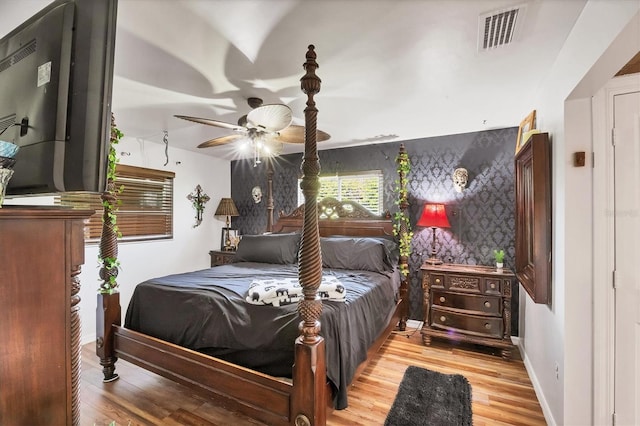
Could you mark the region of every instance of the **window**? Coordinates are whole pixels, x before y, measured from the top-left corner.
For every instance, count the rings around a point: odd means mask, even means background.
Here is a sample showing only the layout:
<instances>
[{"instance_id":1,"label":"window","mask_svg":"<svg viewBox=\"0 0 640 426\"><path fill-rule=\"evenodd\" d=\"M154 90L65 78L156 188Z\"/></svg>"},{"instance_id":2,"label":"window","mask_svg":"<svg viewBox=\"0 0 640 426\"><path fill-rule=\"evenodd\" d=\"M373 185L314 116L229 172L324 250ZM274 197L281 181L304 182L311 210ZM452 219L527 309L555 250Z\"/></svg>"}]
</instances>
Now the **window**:
<instances>
[{"instance_id":1,"label":"window","mask_svg":"<svg viewBox=\"0 0 640 426\"><path fill-rule=\"evenodd\" d=\"M357 202L375 214L380 215L383 211L383 174L381 170L373 170L375 171L356 172L348 175L320 176L319 178L321 186L318 196L318 200L328 197L332 197L341 200L348 200ZM298 205L304 204L304 198L301 190L298 184Z\"/></svg>"},{"instance_id":2,"label":"window","mask_svg":"<svg viewBox=\"0 0 640 426\"><path fill-rule=\"evenodd\" d=\"M176 173L139 167L117 164L115 188L122 187L122 191L118 196L119 203L117 215L117 226L122 235L119 241L134 241L172 238L173 234L172 224L173 206L173 180ZM85 231L85 241L90 242L98 242L101 236L102 228L102 207L100 194L75 192L68 192L56 197L56 203L65 206L81 209L93 209L97 211L90 218Z\"/></svg>"}]
</instances>

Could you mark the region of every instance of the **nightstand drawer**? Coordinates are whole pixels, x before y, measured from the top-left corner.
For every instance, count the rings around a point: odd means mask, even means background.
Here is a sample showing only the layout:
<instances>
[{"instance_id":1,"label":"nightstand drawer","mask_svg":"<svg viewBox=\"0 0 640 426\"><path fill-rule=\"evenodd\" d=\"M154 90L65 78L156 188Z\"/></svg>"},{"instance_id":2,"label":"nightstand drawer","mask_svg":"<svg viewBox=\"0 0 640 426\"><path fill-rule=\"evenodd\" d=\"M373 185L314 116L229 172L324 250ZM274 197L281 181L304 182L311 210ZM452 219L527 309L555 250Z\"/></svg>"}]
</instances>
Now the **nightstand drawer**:
<instances>
[{"instance_id":1,"label":"nightstand drawer","mask_svg":"<svg viewBox=\"0 0 640 426\"><path fill-rule=\"evenodd\" d=\"M212 250L208 253L210 254L211 266L217 266L232 263L235 255L235 251L220 251Z\"/></svg>"},{"instance_id":2,"label":"nightstand drawer","mask_svg":"<svg viewBox=\"0 0 640 426\"><path fill-rule=\"evenodd\" d=\"M426 276L429 281L428 285L432 288L445 288L445 275L443 274L431 273L427 275Z\"/></svg>"},{"instance_id":3,"label":"nightstand drawer","mask_svg":"<svg viewBox=\"0 0 640 426\"><path fill-rule=\"evenodd\" d=\"M498 338L502 338L503 332L503 319L500 317L490 317L466 314L459 313L433 306L431 312L431 318L430 325L431 327L458 331L462 333L487 336Z\"/></svg>"},{"instance_id":4,"label":"nightstand drawer","mask_svg":"<svg viewBox=\"0 0 640 426\"><path fill-rule=\"evenodd\" d=\"M479 293L483 290L481 290L482 277L477 276L473 276L453 274L447 275L446 288L450 290L466 292Z\"/></svg>"},{"instance_id":5,"label":"nightstand drawer","mask_svg":"<svg viewBox=\"0 0 640 426\"><path fill-rule=\"evenodd\" d=\"M434 306L439 306L468 311L473 311L469 313L497 316L502 316L502 299L498 296L487 296L462 294L433 290L433 298L432 302Z\"/></svg>"},{"instance_id":6,"label":"nightstand drawer","mask_svg":"<svg viewBox=\"0 0 640 426\"><path fill-rule=\"evenodd\" d=\"M484 282L483 291L486 294L493 294L498 295L498 296L502 294L501 279L497 278L485 278Z\"/></svg>"}]
</instances>

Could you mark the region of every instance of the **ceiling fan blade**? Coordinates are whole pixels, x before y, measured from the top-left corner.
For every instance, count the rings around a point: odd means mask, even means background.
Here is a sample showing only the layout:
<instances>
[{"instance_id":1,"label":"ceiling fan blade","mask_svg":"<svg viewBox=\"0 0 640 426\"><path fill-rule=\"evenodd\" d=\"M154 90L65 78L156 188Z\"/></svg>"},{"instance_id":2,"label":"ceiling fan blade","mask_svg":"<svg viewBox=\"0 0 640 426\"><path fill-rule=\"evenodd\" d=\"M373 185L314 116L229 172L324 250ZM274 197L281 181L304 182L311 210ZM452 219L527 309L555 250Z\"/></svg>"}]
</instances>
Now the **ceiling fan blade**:
<instances>
[{"instance_id":1,"label":"ceiling fan blade","mask_svg":"<svg viewBox=\"0 0 640 426\"><path fill-rule=\"evenodd\" d=\"M279 134L278 139L283 142L288 143L305 143L305 127L297 125L290 125L290 126L280 131ZM317 129L316 134L316 142L321 142L329 139L330 135L323 131Z\"/></svg>"},{"instance_id":2,"label":"ceiling fan blade","mask_svg":"<svg viewBox=\"0 0 640 426\"><path fill-rule=\"evenodd\" d=\"M268 105L264 105L253 110L247 114L247 127L256 128L264 130L268 132L278 132L291 124L292 118L292 111L288 106L281 104L272 104Z\"/></svg>"},{"instance_id":3,"label":"ceiling fan blade","mask_svg":"<svg viewBox=\"0 0 640 426\"><path fill-rule=\"evenodd\" d=\"M229 135L216 138L206 141L198 145L198 148L205 148L218 146L222 145L236 141L240 139L246 138L246 135L242 134L237 135Z\"/></svg>"},{"instance_id":4,"label":"ceiling fan blade","mask_svg":"<svg viewBox=\"0 0 640 426\"><path fill-rule=\"evenodd\" d=\"M244 127L238 125L210 119L187 116L179 115L174 115L175 117L186 120L198 123L212 126L225 128L233 130L238 131L244 130Z\"/></svg>"}]
</instances>

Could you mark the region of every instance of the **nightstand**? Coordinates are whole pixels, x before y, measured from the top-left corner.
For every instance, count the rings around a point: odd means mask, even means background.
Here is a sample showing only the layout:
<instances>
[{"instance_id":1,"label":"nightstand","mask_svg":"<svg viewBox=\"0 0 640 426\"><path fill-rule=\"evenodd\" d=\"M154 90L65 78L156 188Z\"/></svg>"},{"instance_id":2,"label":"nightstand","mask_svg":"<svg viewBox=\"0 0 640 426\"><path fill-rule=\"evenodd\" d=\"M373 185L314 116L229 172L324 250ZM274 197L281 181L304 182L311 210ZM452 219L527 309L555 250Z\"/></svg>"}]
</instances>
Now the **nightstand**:
<instances>
[{"instance_id":1,"label":"nightstand","mask_svg":"<svg viewBox=\"0 0 640 426\"><path fill-rule=\"evenodd\" d=\"M211 266L217 266L232 263L235 255L235 251L228 251L212 250L209 252L211 260Z\"/></svg>"},{"instance_id":2,"label":"nightstand","mask_svg":"<svg viewBox=\"0 0 640 426\"><path fill-rule=\"evenodd\" d=\"M429 345L433 337L484 345L499 348L504 359L510 359L513 346L511 340L511 303L512 287L515 276L509 269L498 270L494 267L471 265L450 264L434 265L425 264L421 267L425 314L423 327L421 332L424 344Z\"/></svg>"}]
</instances>

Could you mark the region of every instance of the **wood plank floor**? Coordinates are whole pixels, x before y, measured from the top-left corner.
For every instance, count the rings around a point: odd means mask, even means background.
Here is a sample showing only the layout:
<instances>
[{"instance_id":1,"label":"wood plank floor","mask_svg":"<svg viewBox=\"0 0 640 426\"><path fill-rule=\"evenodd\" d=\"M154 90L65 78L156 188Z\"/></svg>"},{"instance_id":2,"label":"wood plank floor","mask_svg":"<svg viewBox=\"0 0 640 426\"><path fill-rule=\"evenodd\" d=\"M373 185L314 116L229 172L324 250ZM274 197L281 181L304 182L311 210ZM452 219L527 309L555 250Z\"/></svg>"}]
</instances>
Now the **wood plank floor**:
<instances>
[{"instance_id":1,"label":"wood plank floor","mask_svg":"<svg viewBox=\"0 0 640 426\"><path fill-rule=\"evenodd\" d=\"M474 346L454 345L436 340L428 347L422 345L418 332L393 334L349 391L349 406L346 410L334 411L328 419L328 425L382 425L394 399L401 379L408 365L414 365L448 374L455 373L464 375L471 384L473 419L474 426L493 425L546 425L543 414L523 364L515 347L513 360L505 361L488 349ZM81 425L260 425L261 423L239 414L227 411L185 387L121 360L116 363L120 379L112 383L102 384L101 367L94 352L94 344L86 344L82 351L82 369L80 395Z\"/></svg>"}]
</instances>

